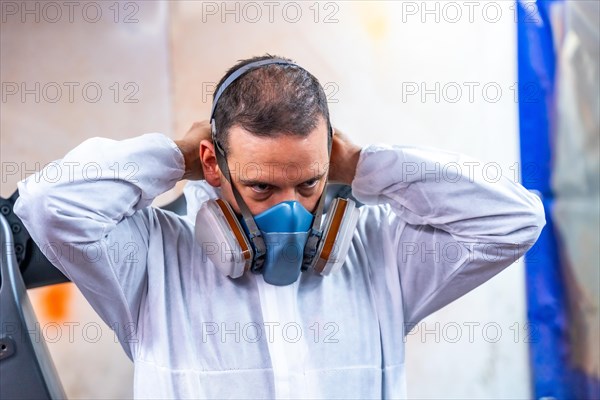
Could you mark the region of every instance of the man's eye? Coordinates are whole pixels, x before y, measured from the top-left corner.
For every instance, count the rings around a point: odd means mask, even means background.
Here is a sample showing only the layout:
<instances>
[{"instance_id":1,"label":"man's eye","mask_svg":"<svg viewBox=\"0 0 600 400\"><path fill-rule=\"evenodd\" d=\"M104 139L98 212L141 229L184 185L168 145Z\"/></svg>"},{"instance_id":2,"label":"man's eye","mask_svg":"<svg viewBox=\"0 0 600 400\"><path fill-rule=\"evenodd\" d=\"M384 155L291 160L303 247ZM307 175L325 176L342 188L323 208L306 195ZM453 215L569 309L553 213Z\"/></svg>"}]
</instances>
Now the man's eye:
<instances>
[{"instance_id":1,"label":"man's eye","mask_svg":"<svg viewBox=\"0 0 600 400\"><path fill-rule=\"evenodd\" d=\"M312 188L316 186L318 184L319 180L317 179L313 179L308 181L307 181L302 184L304 188Z\"/></svg>"},{"instance_id":2,"label":"man's eye","mask_svg":"<svg viewBox=\"0 0 600 400\"><path fill-rule=\"evenodd\" d=\"M262 183L258 184L256 184L251 186L252 190L253 190L258 193L264 193L268 191L271 187L270 185Z\"/></svg>"}]
</instances>

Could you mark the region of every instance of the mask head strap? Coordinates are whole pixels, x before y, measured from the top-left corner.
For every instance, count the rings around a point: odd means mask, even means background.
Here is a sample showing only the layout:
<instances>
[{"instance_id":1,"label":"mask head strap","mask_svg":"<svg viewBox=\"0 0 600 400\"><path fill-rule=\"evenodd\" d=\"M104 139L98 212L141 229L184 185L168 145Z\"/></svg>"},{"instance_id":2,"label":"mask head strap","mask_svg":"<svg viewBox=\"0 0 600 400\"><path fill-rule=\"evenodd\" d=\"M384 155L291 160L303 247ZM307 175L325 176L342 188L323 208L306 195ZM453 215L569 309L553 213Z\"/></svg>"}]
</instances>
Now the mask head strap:
<instances>
[{"instance_id":1,"label":"mask head strap","mask_svg":"<svg viewBox=\"0 0 600 400\"><path fill-rule=\"evenodd\" d=\"M315 211L313 222L307 241L304 248L303 261L301 268L302 271L306 271L312 263L317 254L317 249L323 234L321 227L321 223L325 201L328 182L328 174L327 176L323 191L320 196L317 208ZM328 156L331 157L332 129L328 121L329 134L328 147ZM330 168L329 164L328 168Z\"/></svg>"},{"instance_id":2,"label":"mask head strap","mask_svg":"<svg viewBox=\"0 0 600 400\"><path fill-rule=\"evenodd\" d=\"M210 120L211 126L212 140L216 150L216 157L219 167L226 179L230 182L234 196L242 214L242 216L250 233L249 238L252 242L255 248L255 252L254 261L252 267L252 272L258 273L262 271L262 267L266 257L266 246L264 240L248 207L238 191L231 178L226 158L226 153L222 145L217 139L216 135L217 129L214 116L218 101L227 88L237 79L249 71L262 66L274 64L291 65L304 69L295 63L282 59L274 58L254 62L247 64L230 74L217 91L214 98L211 110ZM307 243L304 250L304 261L302 266L302 270L306 270L316 253L317 247L322 234L320 228L328 179L327 177L325 187L320 197L317 209L315 212L313 222ZM332 134L333 136L332 128L329 120L327 121L328 131L328 153L329 157L331 153Z\"/></svg>"},{"instance_id":3,"label":"mask head strap","mask_svg":"<svg viewBox=\"0 0 600 400\"><path fill-rule=\"evenodd\" d=\"M249 238L254 246L254 258L251 269L254 272L258 272L262 269L266 256L266 246L262 235L255 222L249 209L236 188L230 176L230 172L228 166L225 155L218 151L217 151L216 156L217 162L226 179L230 182L234 196L242 214L245 223L249 231ZM213 137L213 144L215 142Z\"/></svg>"}]
</instances>

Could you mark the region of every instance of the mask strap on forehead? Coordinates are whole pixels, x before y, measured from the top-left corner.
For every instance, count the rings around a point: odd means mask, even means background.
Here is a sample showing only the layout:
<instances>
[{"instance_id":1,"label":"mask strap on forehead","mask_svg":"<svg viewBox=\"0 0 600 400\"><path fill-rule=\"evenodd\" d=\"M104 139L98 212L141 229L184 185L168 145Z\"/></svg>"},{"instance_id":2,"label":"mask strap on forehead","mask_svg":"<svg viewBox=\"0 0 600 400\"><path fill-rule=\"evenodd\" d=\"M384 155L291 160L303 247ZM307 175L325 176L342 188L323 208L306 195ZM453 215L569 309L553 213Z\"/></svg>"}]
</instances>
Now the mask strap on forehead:
<instances>
[{"instance_id":1,"label":"mask strap on forehead","mask_svg":"<svg viewBox=\"0 0 600 400\"><path fill-rule=\"evenodd\" d=\"M241 67L235 71L225 80L216 93L213 102L211 112L211 122L214 117L214 113L219 100L224 91L237 79L242 75L247 72L251 70L262 66L274 64L279 64L290 65L302 68L296 64L292 62L281 59L274 58L276 59L269 59L253 62L245 65Z\"/></svg>"},{"instance_id":2,"label":"mask strap on forehead","mask_svg":"<svg viewBox=\"0 0 600 400\"><path fill-rule=\"evenodd\" d=\"M226 155L224 149L221 144L217 141L216 136L217 127L214 118L214 114L220 98L226 89L237 79L242 75L251 70L263 66L273 64L277 64L292 65L301 68L300 66L292 62L276 58L274 59L269 59L252 62L241 67L232 73L223 83L219 88L215 95L211 109L210 119L212 134L212 140L219 153L226 159Z\"/></svg>"}]
</instances>

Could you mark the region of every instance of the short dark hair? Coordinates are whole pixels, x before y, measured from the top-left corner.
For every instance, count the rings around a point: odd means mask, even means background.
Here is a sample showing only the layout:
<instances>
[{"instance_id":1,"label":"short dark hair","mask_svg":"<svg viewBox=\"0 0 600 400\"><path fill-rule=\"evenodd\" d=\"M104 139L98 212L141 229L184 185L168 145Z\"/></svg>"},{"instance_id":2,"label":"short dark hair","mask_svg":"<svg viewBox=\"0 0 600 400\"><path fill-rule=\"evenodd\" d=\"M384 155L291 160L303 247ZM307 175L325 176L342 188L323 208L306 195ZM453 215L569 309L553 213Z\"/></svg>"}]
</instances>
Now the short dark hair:
<instances>
[{"instance_id":1,"label":"short dark hair","mask_svg":"<svg viewBox=\"0 0 600 400\"><path fill-rule=\"evenodd\" d=\"M247 71L232 83L222 94L215 109L214 116L216 127L216 139L226 152L229 148L228 138L230 127L237 125L257 136L275 136L283 134L306 136L316 128L322 116L329 127L329 114L326 95L317 78L302 68L295 65L271 64ZM275 58L293 62L287 58L267 54L262 56L241 60L227 71L216 86L214 97L225 80L237 69L252 62Z\"/></svg>"}]
</instances>

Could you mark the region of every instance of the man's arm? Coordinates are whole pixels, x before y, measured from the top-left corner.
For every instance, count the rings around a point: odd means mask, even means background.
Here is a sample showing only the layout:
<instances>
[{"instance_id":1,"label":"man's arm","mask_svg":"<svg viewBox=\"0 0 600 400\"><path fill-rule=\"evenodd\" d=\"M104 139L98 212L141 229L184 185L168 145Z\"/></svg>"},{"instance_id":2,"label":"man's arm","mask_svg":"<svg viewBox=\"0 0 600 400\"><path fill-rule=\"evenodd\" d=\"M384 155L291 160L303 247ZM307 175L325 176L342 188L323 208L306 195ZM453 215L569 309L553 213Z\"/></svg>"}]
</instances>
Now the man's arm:
<instances>
[{"instance_id":1,"label":"man's arm","mask_svg":"<svg viewBox=\"0 0 600 400\"><path fill-rule=\"evenodd\" d=\"M497 175L495 165L487 165L454 153L418 148L382 145L365 147L361 152L352 184L353 194L359 201L371 205L383 205L389 213L379 218L380 226L372 230L379 242L372 248L383 265L373 265L373 269L395 267L398 271L387 276L397 277L401 289L405 322L415 323L481 284L521 257L536 241L545 223L543 207L540 198L506 177Z\"/></svg>"},{"instance_id":2,"label":"man's arm","mask_svg":"<svg viewBox=\"0 0 600 400\"><path fill-rule=\"evenodd\" d=\"M156 196L172 188L184 174L184 156L175 142L163 134L152 133L121 141L97 137L86 140L61 159L49 164L41 171L18 183L19 197L15 204L14 209L38 246L51 262L77 285L86 298L107 324L114 328L128 356L133 357L135 339L132 333L136 327L140 302L145 289L149 231L157 222L156 211L149 206Z\"/></svg>"}]
</instances>

